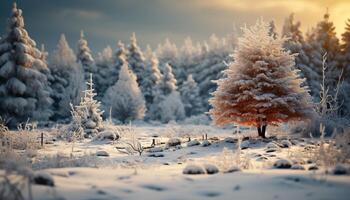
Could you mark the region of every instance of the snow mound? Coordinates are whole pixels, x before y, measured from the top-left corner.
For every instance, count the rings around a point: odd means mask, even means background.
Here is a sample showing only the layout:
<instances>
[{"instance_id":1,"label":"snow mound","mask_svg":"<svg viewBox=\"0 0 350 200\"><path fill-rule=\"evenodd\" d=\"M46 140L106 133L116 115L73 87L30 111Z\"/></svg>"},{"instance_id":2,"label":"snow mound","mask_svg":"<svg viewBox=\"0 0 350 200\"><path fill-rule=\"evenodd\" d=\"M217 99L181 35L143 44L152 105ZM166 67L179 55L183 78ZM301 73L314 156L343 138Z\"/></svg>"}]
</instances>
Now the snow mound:
<instances>
[{"instance_id":1,"label":"snow mound","mask_svg":"<svg viewBox=\"0 0 350 200\"><path fill-rule=\"evenodd\" d=\"M183 169L183 174L197 175L198 174L204 174L206 173L205 169L202 169L204 168L198 165L192 164L188 165Z\"/></svg>"},{"instance_id":2,"label":"snow mound","mask_svg":"<svg viewBox=\"0 0 350 200\"><path fill-rule=\"evenodd\" d=\"M178 138L170 138L167 143L167 146L171 147L181 145L181 140Z\"/></svg>"},{"instance_id":3,"label":"snow mound","mask_svg":"<svg viewBox=\"0 0 350 200\"><path fill-rule=\"evenodd\" d=\"M204 140L201 145L202 147L206 147L211 145L211 144L208 140Z\"/></svg>"},{"instance_id":4,"label":"snow mound","mask_svg":"<svg viewBox=\"0 0 350 200\"><path fill-rule=\"evenodd\" d=\"M150 157L158 158L163 157L164 157L164 154L162 153L157 152L155 153L151 153L147 156Z\"/></svg>"},{"instance_id":5,"label":"snow mound","mask_svg":"<svg viewBox=\"0 0 350 200\"><path fill-rule=\"evenodd\" d=\"M240 147L242 148L240 149L245 149L249 148L250 142L247 140L246 140L242 142Z\"/></svg>"},{"instance_id":6,"label":"snow mound","mask_svg":"<svg viewBox=\"0 0 350 200\"><path fill-rule=\"evenodd\" d=\"M149 148L148 152L153 153L159 152L163 152L163 148L161 147L154 147L150 149Z\"/></svg>"},{"instance_id":7,"label":"snow mound","mask_svg":"<svg viewBox=\"0 0 350 200\"><path fill-rule=\"evenodd\" d=\"M204 164L203 166L206 171L207 174L215 174L219 172L219 171L218 167L212 164Z\"/></svg>"},{"instance_id":8,"label":"snow mound","mask_svg":"<svg viewBox=\"0 0 350 200\"><path fill-rule=\"evenodd\" d=\"M281 147L284 148L289 148L293 145L292 144L289 140L282 140L281 143Z\"/></svg>"},{"instance_id":9,"label":"snow mound","mask_svg":"<svg viewBox=\"0 0 350 200\"><path fill-rule=\"evenodd\" d=\"M96 152L96 156L107 157L109 157L109 153L103 150L98 151Z\"/></svg>"},{"instance_id":10,"label":"snow mound","mask_svg":"<svg viewBox=\"0 0 350 200\"><path fill-rule=\"evenodd\" d=\"M116 133L112 131L108 130L104 131L100 133L99 132L98 138L102 140L117 140L119 139L119 135Z\"/></svg>"},{"instance_id":11,"label":"snow mound","mask_svg":"<svg viewBox=\"0 0 350 200\"><path fill-rule=\"evenodd\" d=\"M55 186L53 177L49 174L45 172L36 172L34 175L33 179L33 183L39 185L49 186L53 187Z\"/></svg>"},{"instance_id":12,"label":"snow mound","mask_svg":"<svg viewBox=\"0 0 350 200\"><path fill-rule=\"evenodd\" d=\"M278 149L279 147L279 145L274 142L271 142L266 145L266 149Z\"/></svg>"},{"instance_id":13,"label":"snow mound","mask_svg":"<svg viewBox=\"0 0 350 200\"><path fill-rule=\"evenodd\" d=\"M341 164L337 164L334 168L332 172L334 175L343 175L350 174L349 172L350 172L348 168L345 166Z\"/></svg>"},{"instance_id":14,"label":"snow mound","mask_svg":"<svg viewBox=\"0 0 350 200\"><path fill-rule=\"evenodd\" d=\"M236 143L237 141L238 140L232 137L228 137L224 139L224 142L229 143Z\"/></svg>"},{"instance_id":15,"label":"snow mound","mask_svg":"<svg viewBox=\"0 0 350 200\"><path fill-rule=\"evenodd\" d=\"M238 167L236 166L232 166L234 167L231 167L225 171L223 172L226 173L232 173L237 172L242 170Z\"/></svg>"},{"instance_id":16,"label":"snow mound","mask_svg":"<svg viewBox=\"0 0 350 200\"><path fill-rule=\"evenodd\" d=\"M95 129L97 125L94 121L90 120L89 120L85 123L85 127L88 129Z\"/></svg>"},{"instance_id":17,"label":"snow mound","mask_svg":"<svg viewBox=\"0 0 350 200\"><path fill-rule=\"evenodd\" d=\"M276 160L274 164L274 167L277 168L283 169L287 169L292 167L292 162L288 160L284 159L278 159L280 160Z\"/></svg>"},{"instance_id":18,"label":"snow mound","mask_svg":"<svg viewBox=\"0 0 350 200\"><path fill-rule=\"evenodd\" d=\"M201 144L200 143L199 141L195 139L196 140L193 140L187 143L187 147L197 146Z\"/></svg>"},{"instance_id":19,"label":"snow mound","mask_svg":"<svg viewBox=\"0 0 350 200\"><path fill-rule=\"evenodd\" d=\"M311 164L313 165L309 166L308 170L317 170L320 168L315 164Z\"/></svg>"},{"instance_id":20,"label":"snow mound","mask_svg":"<svg viewBox=\"0 0 350 200\"><path fill-rule=\"evenodd\" d=\"M297 164L294 165L293 166L292 164L291 169L296 170L305 170L305 167L301 165Z\"/></svg>"}]
</instances>

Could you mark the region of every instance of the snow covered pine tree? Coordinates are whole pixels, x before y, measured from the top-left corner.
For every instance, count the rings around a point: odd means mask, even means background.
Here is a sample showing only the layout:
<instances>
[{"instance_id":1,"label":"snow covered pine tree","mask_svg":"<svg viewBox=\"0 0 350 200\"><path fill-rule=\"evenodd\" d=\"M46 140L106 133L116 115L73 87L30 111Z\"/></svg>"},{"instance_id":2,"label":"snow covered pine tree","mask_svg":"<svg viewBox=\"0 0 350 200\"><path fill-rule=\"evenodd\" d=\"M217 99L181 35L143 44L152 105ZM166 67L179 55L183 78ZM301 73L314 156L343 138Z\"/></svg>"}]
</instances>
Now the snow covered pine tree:
<instances>
[{"instance_id":1,"label":"snow covered pine tree","mask_svg":"<svg viewBox=\"0 0 350 200\"><path fill-rule=\"evenodd\" d=\"M84 95L79 105L75 106L73 112L72 110L73 119L81 120L78 122L72 122L71 127L72 125L74 130L76 130L75 124L79 124L83 128L85 133L84 137L90 137L94 136L100 131L103 129L103 124L102 115L104 111L101 111L100 108L101 105L99 101L95 100L96 93L94 93L93 84L92 74L90 74L90 76L89 81L85 84L87 84L87 88L83 93ZM73 116L75 115L79 117L77 117Z\"/></svg>"},{"instance_id":2,"label":"snow covered pine tree","mask_svg":"<svg viewBox=\"0 0 350 200\"><path fill-rule=\"evenodd\" d=\"M79 103L84 86L84 77L83 70L80 64L76 63L76 57L73 51L69 46L64 34L62 34L59 41L56 49L53 53L51 57L51 61L49 65L53 78L50 82L53 91L51 95L54 101L53 107L54 111L53 120L55 120L70 117L70 103L76 105Z\"/></svg>"},{"instance_id":3,"label":"snow covered pine tree","mask_svg":"<svg viewBox=\"0 0 350 200\"><path fill-rule=\"evenodd\" d=\"M110 46L108 46L101 51L103 52L98 53L98 56L96 60L96 66L95 81L94 81L96 86L95 87L97 94L97 99L102 99L104 94L108 88L114 84L117 80L118 74L120 69L116 67L114 63L113 52Z\"/></svg>"},{"instance_id":4,"label":"snow covered pine tree","mask_svg":"<svg viewBox=\"0 0 350 200\"><path fill-rule=\"evenodd\" d=\"M282 46L285 39L275 38L269 35L269 24L259 19L254 27L243 29L243 36L239 39L237 48L234 53L234 61L224 73L228 76L217 81L218 89L213 93L214 97L209 100L213 108L210 112L216 124L221 125L229 123L238 123L244 125L252 125L257 127L259 136L266 138L266 125L274 125L292 120L300 120L306 118L312 113L313 109L310 96L306 88L301 86L303 79L298 78L298 72L295 68L294 56L284 50Z\"/></svg>"},{"instance_id":5,"label":"snow covered pine tree","mask_svg":"<svg viewBox=\"0 0 350 200\"><path fill-rule=\"evenodd\" d=\"M199 93L199 89L191 74L189 75L188 75L187 79L182 85L180 89L181 97L182 101L184 105L186 116L189 117L193 115L197 115L199 114L205 111L203 111L203 107L201 103L201 99Z\"/></svg>"},{"instance_id":6,"label":"snow covered pine tree","mask_svg":"<svg viewBox=\"0 0 350 200\"><path fill-rule=\"evenodd\" d=\"M159 69L159 63L155 53L152 53L150 59L147 63L145 73L145 77L148 77L144 79L143 80L143 89L144 89L143 93L146 103L147 110L149 110L154 100L156 94L156 90L160 82L162 77L161 73Z\"/></svg>"},{"instance_id":7,"label":"snow covered pine tree","mask_svg":"<svg viewBox=\"0 0 350 200\"><path fill-rule=\"evenodd\" d=\"M129 121L127 120L143 119L146 110L144 98L138 86L136 75L128 68L128 64L124 57L120 57L124 63L119 73L119 78L115 85L111 86L107 91L103 99L103 103L104 103L107 109L112 109L112 116L122 121L124 123Z\"/></svg>"},{"instance_id":8,"label":"snow covered pine tree","mask_svg":"<svg viewBox=\"0 0 350 200\"><path fill-rule=\"evenodd\" d=\"M141 50L137 43L137 41L135 33L133 33L130 39L130 43L131 42L128 48L127 58L127 62L129 63L130 68L133 72L136 75L138 84L142 91L143 91L143 87L142 85L144 76L145 68L145 59Z\"/></svg>"},{"instance_id":9,"label":"snow covered pine tree","mask_svg":"<svg viewBox=\"0 0 350 200\"><path fill-rule=\"evenodd\" d=\"M29 120L47 120L52 114L50 107L52 103L50 96L51 89L48 83L48 78L50 74L41 51L37 49L35 41L31 39L24 27L24 20L22 16L22 10L17 9L16 3L14 3L10 19L8 21L7 34L0 40L0 114L2 118L10 119L9 126L14 127L19 123Z\"/></svg>"},{"instance_id":10,"label":"snow covered pine tree","mask_svg":"<svg viewBox=\"0 0 350 200\"><path fill-rule=\"evenodd\" d=\"M172 72L172 67L167 63L164 69L164 73L160 82L155 89L155 93L153 104L151 105L150 118L152 119L161 120L164 124L172 120L181 120L185 117L185 113L183 104L181 100L181 96L177 90L176 82L177 82Z\"/></svg>"},{"instance_id":11,"label":"snow covered pine tree","mask_svg":"<svg viewBox=\"0 0 350 200\"><path fill-rule=\"evenodd\" d=\"M81 31L80 36L78 43L77 62L81 64L83 66L84 72L85 80L88 81L90 77L90 73L94 74L97 70L96 69L95 62L91 54L91 51L89 47L88 48L88 43L86 39L85 38L84 33L85 32Z\"/></svg>"}]
</instances>

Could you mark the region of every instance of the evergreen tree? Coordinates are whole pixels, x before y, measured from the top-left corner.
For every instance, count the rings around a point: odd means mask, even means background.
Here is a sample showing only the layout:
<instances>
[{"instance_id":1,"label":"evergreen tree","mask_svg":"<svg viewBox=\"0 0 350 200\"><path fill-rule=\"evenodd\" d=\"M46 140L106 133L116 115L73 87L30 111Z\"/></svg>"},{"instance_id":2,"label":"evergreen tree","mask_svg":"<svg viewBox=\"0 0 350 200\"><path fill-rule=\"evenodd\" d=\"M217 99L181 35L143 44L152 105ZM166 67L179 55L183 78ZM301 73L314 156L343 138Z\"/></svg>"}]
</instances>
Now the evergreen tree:
<instances>
[{"instance_id":1,"label":"evergreen tree","mask_svg":"<svg viewBox=\"0 0 350 200\"><path fill-rule=\"evenodd\" d=\"M94 86L92 77L91 73L89 80L85 83L87 84L87 88L83 93L83 97L82 97L79 105L75 106L73 113L79 116L79 117L73 119L78 120L80 121L78 122L73 122L72 125L73 126L76 124L80 124L83 129L85 133L85 137L89 137L94 136L100 131L103 129L103 124L102 115L104 111L101 111L100 106L101 108L101 104L99 101L95 100L96 94L94 91Z\"/></svg>"},{"instance_id":2,"label":"evergreen tree","mask_svg":"<svg viewBox=\"0 0 350 200\"><path fill-rule=\"evenodd\" d=\"M343 42L341 46L342 54L342 61L344 72L344 76L349 83L350 83L350 19L348 19L346 25L345 30L346 30L342 35L342 42Z\"/></svg>"},{"instance_id":3,"label":"evergreen tree","mask_svg":"<svg viewBox=\"0 0 350 200\"><path fill-rule=\"evenodd\" d=\"M103 52L98 53L98 56L96 60L96 64L97 70L95 77L96 89L97 95L97 99L100 100L103 98L104 94L108 88L114 84L117 80L118 75L119 71L119 68L115 66L113 55L113 52L110 46L108 46L101 51Z\"/></svg>"},{"instance_id":4,"label":"evergreen tree","mask_svg":"<svg viewBox=\"0 0 350 200\"><path fill-rule=\"evenodd\" d=\"M56 120L61 118L65 118L70 116L70 102L74 105L78 104L80 100L81 96L81 92L84 86L84 79L82 67L76 61L76 57L73 51L69 46L64 34L62 34L59 41L56 49L53 53L49 67L51 71L53 78L50 82L53 91L51 95L54 101L53 105L54 111L53 119Z\"/></svg>"},{"instance_id":5,"label":"evergreen tree","mask_svg":"<svg viewBox=\"0 0 350 200\"><path fill-rule=\"evenodd\" d=\"M302 33L300 29L300 22L295 22L293 13L288 17L286 18L282 30L282 36L288 38L284 44L284 47L294 54L297 54L295 58L296 68L300 70L300 76L306 79L305 86L306 84L309 88L319 88L320 84L318 78L312 78L314 77L318 77L318 75L309 65L310 60L308 56L310 49L309 45L305 43Z\"/></svg>"},{"instance_id":6,"label":"evergreen tree","mask_svg":"<svg viewBox=\"0 0 350 200\"><path fill-rule=\"evenodd\" d=\"M188 75L187 79L183 84L180 89L181 97L182 101L184 105L185 112L187 117L194 115L200 114L201 113L203 108L199 94L199 89L197 85L197 84L192 77L192 74Z\"/></svg>"},{"instance_id":7,"label":"evergreen tree","mask_svg":"<svg viewBox=\"0 0 350 200\"><path fill-rule=\"evenodd\" d=\"M155 120L160 120L165 123L171 120L180 120L184 118L184 110L182 102L181 97L177 91L176 80L172 72L172 67L167 63L165 66L163 75L159 83L153 92L154 92L153 104L150 107L150 114L149 118Z\"/></svg>"},{"instance_id":8,"label":"evergreen tree","mask_svg":"<svg viewBox=\"0 0 350 200\"><path fill-rule=\"evenodd\" d=\"M164 96L168 95L172 92L177 90L177 80L176 80L174 75L172 71L172 67L167 63L166 62L165 66L162 79L161 80L159 86L160 92L161 90L161 95L165 95Z\"/></svg>"},{"instance_id":9,"label":"evergreen tree","mask_svg":"<svg viewBox=\"0 0 350 200\"><path fill-rule=\"evenodd\" d=\"M137 41L135 33L133 33L130 39L130 43L131 42L128 48L127 61L128 62L131 69L135 74L137 78L137 81L141 88L142 90L142 85L141 85L143 81L145 69L145 59L141 50L137 43Z\"/></svg>"},{"instance_id":10,"label":"evergreen tree","mask_svg":"<svg viewBox=\"0 0 350 200\"><path fill-rule=\"evenodd\" d=\"M144 55L145 59L145 61L149 63L151 59L152 61L154 54L154 53L150 45L147 45L146 48Z\"/></svg>"},{"instance_id":11,"label":"evergreen tree","mask_svg":"<svg viewBox=\"0 0 350 200\"><path fill-rule=\"evenodd\" d=\"M146 101L147 109L149 109L151 104L153 103L154 98L156 94L156 92L155 92L158 87L158 86L160 83L162 76L159 69L159 63L157 58L153 52L153 54L149 64L147 64L145 74L143 75L147 78L144 79L142 84L144 88L143 94Z\"/></svg>"},{"instance_id":12,"label":"evergreen tree","mask_svg":"<svg viewBox=\"0 0 350 200\"><path fill-rule=\"evenodd\" d=\"M349 91L350 87L350 19L348 19L345 29L346 30L342 35L342 43L341 47L342 55L342 65L344 81L342 85L340 93L340 98L339 96L340 101L344 101L340 109L340 115L349 117L350 115L350 95Z\"/></svg>"},{"instance_id":13,"label":"evergreen tree","mask_svg":"<svg viewBox=\"0 0 350 200\"><path fill-rule=\"evenodd\" d=\"M204 110L208 111L210 107L208 103L208 99L210 98L210 94L216 90L217 86L212 80L217 80L223 77L222 71L226 69L227 67L224 61L229 62L231 61L230 55L233 50L232 48L233 44L229 44L224 40L219 38L215 35L212 35L209 39L207 47L203 47L202 54L197 58L198 64L194 67L189 69L186 73L193 74L193 78L198 84L199 89L203 107L204 107Z\"/></svg>"},{"instance_id":14,"label":"evergreen tree","mask_svg":"<svg viewBox=\"0 0 350 200\"><path fill-rule=\"evenodd\" d=\"M269 25L261 20L254 26L249 29L243 28L243 35L239 40L238 46L234 54L234 61L224 73L228 76L218 81L218 89L213 93L214 97L209 101L213 107L210 112L216 124L221 125L229 123L237 123L245 125L252 125L257 127L259 136L265 137L266 128L269 124L274 125L292 120L301 120L311 114L312 110L311 98L306 88L301 86L303 80L299 78L294 66L294 56L292 55L282 47L286 39L274 39L274 37L269 35Z\"/></svg>"},{"instance_id":15,"label":"evergreen tree","mask_svg":"<svg viewBox=\"0 0 350 200\"><path fill-rule=\"evenodd\" d=\"M96 73L97 69L96 68L94 59L93 59L91 51L89 47L88 48L88 43L86 39L85 38L84 33L82 30L80 34L80 40L79 38L78 44L77 61L83 66L84 72L85 80L89 80L90 74L91 72L92 74Z\"/></svg>"},{"instance_id":16,"label":"evergreen tree","mask_svg":"<svg viewBox=\"0 0 350 200\"><path fill-rule=\"evenodd\" d=\"M174 91L169 94L170 95L165 96L163 100L159 103L159 110L156 112L159 112L161 122L166 123L173 121L183 120L185 116L185 113L183 104L181 100L181 97L179 93L180 92Z\"/></svg>"},{"instance_id":17,"label":"evergreen tree","mask_svg":"<svg viewBox=\"0 0 350 200\"><path fill-rule=\"evenodd\" d=\"M116 84L109 88L106 93L103 101L106 107L107 108L112 110L112 117L116 118L124 123L130 120L139 119L143 119L146 110L145 103L143 96L138 86L137 81L136 75L134 74L132 70L129 70L127 60L126 62L124 58L124 63L119 74L119 78Z\"/></svg>"},{"instance_id":18,"label":"evergreen tree","mask_svg":"<svg viewBox=\"0 0 350 200\"><path fill-rule=\"evenodd\" d=\"M275 24L274 20L271 20L269 23L269 35L273 37L275 39L277 39L278 35Z\"/></svg>"},{"instance_id":19,"label":"evergreen tree","mask_svg":"<svg viewBox=\"0 0 350 200\"><path fill-rule=\"evenodd\" d=\"M120 72L121 67L124 63L124 62L127 58L127 51L124 44L120 41L119 40L117 45L118 47L115 54L114 55L114 68L113 70L116 75L114 83L118 80L119 74L119 70Z\"/></svg>"},{"instance_id":20,"label":"evergreen tree","mask_svg":"<svg viewBox=\"0 0 350 200\"><path fill-rule=\"evenodd\" d=\"M177 61L179 54L176 44L171 42L167 37L164 43L165 44L159 44L157 49L156 52L157 55L159 60L160 66L162 66L166 64L164 63L168 63L174 66L177 64Z\"/></svg>"},{"instance_id":21,"label":"evergreen tree","mask_svg":"<svg viewBox=\"0 0 350 200\"><path fill-rule=\"evenodd\" d=\"M16 3L14 3L11 14L7 27L7 32L1 40L0 45L0 114L2 118L9 119L9 126L14 127L19 123L29 120L47 120L52 114L50 107L52 103L50 96L51 89L48 82L48 77L50 76L50 72L44 60L45 55L42 54L41 51L36 48L36 43L30 37L24 26L24 20L22 14L22 10L17 8Z\"/></svg>"},{"instance_id":22,"label":"evergreen tree","mask_svg":"<svg viewBox=\"0 0 350 200\"><path fill-rule=\"evenodd\" d=\"M307 44L305 50L308 55L310 60L309 65L313 72L315 72L315 76L309 78L319 82L320 86L322 73L322 58L327 52L327 72L326 77L328 77L326 85L335 88L337 83L338 78L341 72L340 68L341 66L339 62L340 48L339 41L337 37L335 32L335 28L333 24L329 19L328 11L324 16L323 20L317 24L316 28L312 30L312 32L307 35ZM320 87L316 85L310 85L311 93L315 101L319 102L319 97Z\"/></svg>"}]
</instances>

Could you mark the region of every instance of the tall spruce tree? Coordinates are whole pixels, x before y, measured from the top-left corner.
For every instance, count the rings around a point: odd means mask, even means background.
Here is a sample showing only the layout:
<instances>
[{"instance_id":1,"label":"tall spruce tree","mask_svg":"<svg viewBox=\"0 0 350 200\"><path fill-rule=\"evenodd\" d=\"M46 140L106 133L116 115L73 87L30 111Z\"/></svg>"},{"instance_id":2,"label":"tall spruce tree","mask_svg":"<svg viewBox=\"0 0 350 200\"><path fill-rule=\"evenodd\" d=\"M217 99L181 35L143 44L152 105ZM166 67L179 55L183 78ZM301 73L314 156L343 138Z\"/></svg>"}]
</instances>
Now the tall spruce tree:
<instances>
[{"instance_id":1,"label":"tall spruce tree","mask_svg":"<svg viewBox=\"0 0 350 200\"><path fill-rule=\"evenodd\" d=\"M7 32L1 40L0 45L0 116L3 118L9 119L9 127L15 127L19 123L29 120L47 120L52 114L50 107L52 103L50 96L51 89L48 82L48 77L50 76L50 72L44 60L44 55L36 47L35 41L31 39L24 26L24 19L22 15L22 10L18 8L15 2L7 25Z\"/></svg>"},{"instance_id":2,"label":"tall spruce tree","mask_svg":"<svg viewBox=\"0 0 350 200\"><path fill-rule=\"evenodd\" d=\"M199 89L191 74L189 75L188 75L187 79L183 84L180 89L181 98L184 105L186 116L198 115L199 114L203 111L203 107L202 102L200 98L199 91Z\"/></svg>"},{"instance_id":3,"label":"tall spruce tree","mask_svg":"<svg viewBox=\"0 0 350 200\"><path fill-rule=\"evenodd\" d=\"M80 38L78 42L77 59L77 62L81 64L83 66L84 72L85 80L89 80L90 76L90 73L94 74L97 70L95 64L95 62L92 56L92 53L89 47L83 31L81 31L80 36Z\"/></svg>"},{"instance_id":4,"label":"tall spruce tree","mask_svg":"<svg viewBox=\"0 0 350 200\"><path fill-rule=\"evenodd\" d=\"M51 56L50 64L49 67L51 71L53 78L50 82L53 91L51 95L54 101L53 106L54 114L51 118L55 120L70 117L70 103L76 105L79 103L84 86L84 77L83 70L80 64L76 63L76 57L73 51L70 47L66 39L64 34L62 34L55 50Z\"/></svg>"},{"instance_id":5,"label":"tall spruce tree","mask_svg":"<svg viewBox=\"0 0 350 200\"><path fill-rule=\"evenodd\" d=\"M119 74L119 78L115 85L114 85L108 89L103 100L104 103L107 109L111 109L112 118L113 117L125 123L131 120L139 119L143 119L146 110L144 98L142 94L138 85L136 76L131 69L129 70L127 61L121 57L121 59L125 63L123 64Z\"/></svg>"},{"instance_id":6,"label":"tall spruce tree","mask_svg":"<svg viewBox=\"0 0 350 200\"><path fill-rule=\"evenodd\" d=\"M143 54L140 48L137 43L137 39L135 33L133 33L130 39L130 44L128 47L127 62L128 62L131 69L135 74L137 78L137 82L143 91L142 84L144 76L145 68L145 59Z\"/></svg>"},{"instance_id":7,"label":"tall spruce tree","mask_svg":"<svg viewBox=\"0 0 350 200\"><path fill-rule=\"evenodd\" d=\"M315 101L319 101L320 86L322 74L322 59L325 54L327 54L327 69L326 73L327 81L326 85L330 87L335 88L339 77L341 73L341 66L339 60L340 56L340 46L339 41L336 35L334 24L329 19L330 15L329 15L328 10L322 21L317 24L316 28L311 31L307 36L306 40L307 44L305 50L309 57L309 66L314 73L315 71L314 76L310 77L310 79L317 80L319 84L310 85L311 93Z\"/></svg>"},{"instance_id":8,"label":"tall spruce tree","mask_svg":"<svg viewBox=\"0 0 350 200\"><path fill-rule=\"evenodd\" d=\"M305 83L309 88L319 88L320 83L318 78L315 79L312 77L318 77L318 75L309 65L310 60L307 52L309 52L308 44L306 44L302 33L300 29L300 22L295 22L294 15L292 12L285 20L282 30L282 37L285 37L289 40L285 40L284 47L294 54L297 54L295 58L296 68L300 70L301 77L306 79Z\"/></svg>"},{"instance_id":9,"label":"tall spruce tree","mask_svg":"<svg viewBox=\"0 0 350 200\"><path fill-rule=\"evenodd\" d=\"M149 109L151 104L153 103L156 93L157 92L155 92L159 85L162 77L161 73L159 69L159 63L157 58L154 53L153 53L152 57L149 62L150 63L147 63L145 72L144 76L147 77L144 79L142 84L144 89L143 94L146 101L147 109Z\"/></svg>"},{"instance_id":10,"label":"tall spruce tree","mask_svg":"<svg viewBox=\"0 0 350 200\"><path fill-rule=\"evenodd\" d=\"M343 42L341 46L342 56L342 61L344 72L344 76L346 80L350 83L350 19L348 19L346 23L345 31L342 35L342 42Z\"/></svg>"},{"instance_id":11,"label":"tall spruce tree","mask_svg":"<svg viewBox=\"0 0 350 200\"><path fill-rule=\"evenodd\" d=\"M119 69L113 65L115 65L114 61L112 47L108 46L101 51L103 52L98 53L98 55L96 61L96 68L97 70L95 74L95 82L97 95L97 99L100 100L103 98L104 94L108 88L114 84L117 80L118 74Z\"/></svg>"},{"instance_id":12,"label":"tall spruce tree","mask_svg":"<svg viewBox=\"0 0 350 200\"><path fill-rule=\"evenodd\" d=\"M164 72L162 78L157 86L154 91L154 96L153 103L150 107L150 119L156 120L160 120L165 123L174 120L179 120L183 119L185 114L183 104L181 100L181 96L177 90L176 80L173 74L171 65L166 64L164 68Z\"/></svg>"}]
</instances>

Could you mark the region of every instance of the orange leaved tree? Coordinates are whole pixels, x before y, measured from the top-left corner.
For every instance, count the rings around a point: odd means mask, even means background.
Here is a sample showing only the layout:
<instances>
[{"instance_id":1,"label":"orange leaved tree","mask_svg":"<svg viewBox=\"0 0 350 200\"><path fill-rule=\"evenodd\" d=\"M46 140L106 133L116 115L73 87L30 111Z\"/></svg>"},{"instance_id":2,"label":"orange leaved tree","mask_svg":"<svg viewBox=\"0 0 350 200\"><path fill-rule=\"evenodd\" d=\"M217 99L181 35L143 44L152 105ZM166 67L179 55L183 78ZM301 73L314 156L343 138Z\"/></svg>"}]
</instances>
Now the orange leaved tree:
<instances>
[{"instance_id":1,"label":"orange leaved tree","mask_svg":"<svg viewBox=\"0 0 350 200\"><path fill-rule=\"evenodd\" d=\"M213 93L213 97L209 101L213 107L210 111L216 125L222 125L232 123L237 123L243 125L257 126L259 136L265 138L266 129L267 125L276 125L283 122L306 119L313 111L313 107L311 98L306 87L302 86L304 80L299 77L299 72L295 67L295 56L285 50L282 46L286 39L269 36L269 25L262 20L258 20L256 24L250 28L243 28L243 36L239 38L238 45L233 56L234 60L224 72L225 77L217 81L218 89Z\"/></svg>"}]
</instances>

